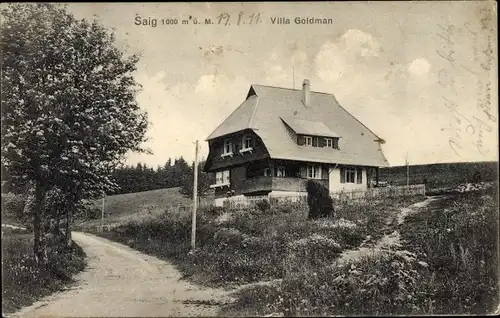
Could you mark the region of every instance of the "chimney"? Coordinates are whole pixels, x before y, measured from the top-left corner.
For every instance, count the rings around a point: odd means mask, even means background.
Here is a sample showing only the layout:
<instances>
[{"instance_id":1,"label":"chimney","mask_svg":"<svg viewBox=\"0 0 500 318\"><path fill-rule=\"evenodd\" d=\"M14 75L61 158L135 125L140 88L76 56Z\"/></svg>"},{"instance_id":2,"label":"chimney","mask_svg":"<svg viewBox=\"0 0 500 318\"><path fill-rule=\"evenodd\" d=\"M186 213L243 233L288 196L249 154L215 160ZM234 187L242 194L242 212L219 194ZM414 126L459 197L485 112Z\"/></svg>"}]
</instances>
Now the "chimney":
<instances>
[{"instance_id":1,"label":"chimney","mask_svg":"<svg viewBox=\"0 0 500 318\"><path fill-rule=\"evenodd\" d=\"M308 79L304 79L302 86L302 100L304 104L305 107L309 107L310 101L310 83Z\"/></svg>"}]
</instances>

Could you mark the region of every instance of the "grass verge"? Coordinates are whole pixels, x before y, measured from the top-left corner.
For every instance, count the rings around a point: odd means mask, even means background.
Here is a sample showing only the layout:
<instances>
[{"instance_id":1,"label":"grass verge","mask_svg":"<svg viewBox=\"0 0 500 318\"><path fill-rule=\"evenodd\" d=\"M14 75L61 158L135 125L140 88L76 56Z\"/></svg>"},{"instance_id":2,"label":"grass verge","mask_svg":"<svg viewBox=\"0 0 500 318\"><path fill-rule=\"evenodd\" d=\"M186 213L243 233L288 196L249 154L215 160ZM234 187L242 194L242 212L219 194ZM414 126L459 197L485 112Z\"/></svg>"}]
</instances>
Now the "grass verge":
<instances>
[{"instance_id":1,"label":"grass verge","mask_svg":"<svg viewBox=\"0 0 500 318\"><path fill-rule=\"evenodd\" d=\"M52 257L46 270L39 269L35 262L32 251L33 234L24 230L5 228L2 227L2 313L6 314L11 313L23 307L28 306L41 298L64 288L69 284L73 282L72 276L84 269L86 264L85 259L86 256L82 249L75 243L63 253L57 254Z\"/></svg>"}]
</instances>

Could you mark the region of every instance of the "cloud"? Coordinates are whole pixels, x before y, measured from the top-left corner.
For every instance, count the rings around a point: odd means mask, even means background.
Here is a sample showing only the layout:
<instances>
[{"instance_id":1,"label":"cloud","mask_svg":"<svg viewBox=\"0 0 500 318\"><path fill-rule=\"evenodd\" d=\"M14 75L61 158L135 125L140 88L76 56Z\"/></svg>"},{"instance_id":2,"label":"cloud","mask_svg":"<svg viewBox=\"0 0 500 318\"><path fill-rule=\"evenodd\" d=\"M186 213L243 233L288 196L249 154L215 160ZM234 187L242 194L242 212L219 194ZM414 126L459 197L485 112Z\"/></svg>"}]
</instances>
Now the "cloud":
<instances>
[{"instance_id":1,"label":"cloud","mask_svg":"<svg viewBox=\"0 0 500 318\"><path fill-rule=\"evenodd\" d=\"M362 31L358 29L351 29L346 32L340 37L340 42L347 53L358 54L364 57L374 56L377 57L382 50L381 46L377 40L370 34Z\"/></svg>"},{"instance_id":2,"label":"cloud","mask_svg":"<svg viewBox=\"0 0 500 318\"><path fill-rule=\"evenodd\" d=\"M431 66L429 62L424 58L418 58L414 60L413 60L408 67L408 71L412 74L414 75L421 76L428 74L431 68Z\"/></svg>"},{"instance_id":3,"label":"cloud","mask_svg":"<svg viewBox=\"0 0 500 318\"><path fill-rule=\"evenodd\" d=\"M342 78L358 72L363 63L369 62L374 58L378 58L382 50L380 43L370 34L357 29L350 29L337 39L328 41L324 43L316 57L315 62L317 76L322 80L328 82L337 82Z\"/></svg>"},{"instance_id":4,"label":"cloud","mask_svg":"<svg viewBox=\"0 0 500 318\"><path fill-rule=\"evenodd\" d=\"M141 154L131 154L128 158L128 163L147 162L153 165L162 164L170 157L182 155L189 161L194 159L194 147L192 143L196 140L200 140L200 156L207 156L208 148L204 140L244 99L250 84L248 80L240 76L232 77L222 74L205 74L200 77L197 82L191 85L182 83L169 87L163 82L166 73L159 72L152 77L142 74L137 74L137 81L143 85L143 90L138 96L138 101L142 108L148 111L150 124L147 135L150 140L144 145L153 151L153 155Z\"/></svg>"},{"instance_id":5,"label":"cloud","mask_svg":"<svg viewBox=\"0 0 500 318\"><path fill-rule=\"evenodd\" d=\"M324 43L315 59L316 74L320 80L318 90L333 93L342 106L363 122L373 131L387 141L383 148L386 156L391 164L402 164L407 150L412 162L426 162L426 156L432 153L442 157L449 153L446 133L441 130L445 117L442 113L437 112L435 102L441 98L436 87L436 78L427 59L423 57L416 59L408 64L395 61L385 54L381 43L372 34L351 28L338 38ZM433 144L439 145L430 149L428 140L433 140Z\"/></svg>"}]
</instances>

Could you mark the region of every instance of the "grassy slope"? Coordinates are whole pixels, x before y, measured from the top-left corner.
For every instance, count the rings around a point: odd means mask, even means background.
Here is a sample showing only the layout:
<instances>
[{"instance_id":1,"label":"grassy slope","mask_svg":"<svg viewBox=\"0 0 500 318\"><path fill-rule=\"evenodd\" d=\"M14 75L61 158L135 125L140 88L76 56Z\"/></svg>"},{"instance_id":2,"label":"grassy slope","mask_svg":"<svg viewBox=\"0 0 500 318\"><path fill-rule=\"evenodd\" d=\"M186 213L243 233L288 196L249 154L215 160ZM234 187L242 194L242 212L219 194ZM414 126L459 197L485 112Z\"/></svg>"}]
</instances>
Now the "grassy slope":
<instances>
[{"instance_id":1,"label":"grassy slope","mask_svg":"<svg viewBox=\"0 0 500 318\"><path fill-rule=\"evenodd\" d=\"M477 314L483 314L493 311L498 304L499 254L498 229L498 193L495 187L492 193L485 195L478 193L457 194L428 207L418 214L410 216L402 228L405 248L417 254L420 259L426 262L429 266L423 280L415 288L420 290L424 296L422 301L429 314L444 314L449 313L464 314L468 313Z\"/></svg>"},{"instance_id":2,"label":"grassy slope","mask_svg":"<svg viewBox=\"0 0 500 318\"><path fill-rule=\"evenodd\" d=\"M52 293L62 289L69 284L73 282L72 276L85 268L85 254L81 248L75 244L71 248L67 254L56 256L52 258L47 271L40 271L35 264L32 254L33 234L24 230L15 230L6 228L2 228L2 313L8 313L16 311L22 307L30 305L37 300Z\"/></svg>"},{"instance_id":3,"label":"grassy slope","mask_svg":"<svg viewBox=\"0 0 500 318\"><path fill-rule=\"evenodd\" d=\"M237 301L224 310L226 315L233 316L243 312L248 315L277 312L292 316L317 315L417 315L440 314L490 314L498 305L498 191L491 193L469 193L451 196L408 217L406 222L401 225L399 231L402 235L402 246L381 257L369 257L351 266L318 268L313 271L298 271L286 277L278 287L266 286L241 291Z\"/></svg>"},{"instance_id":4,"label":"grassy slope","mask_svg":"<svg viewBox=\"0 0 500 318\"><path fill-rule=\"evenodd\" d=\"M194 282L204 284L222 286L282 278L284 273L293 267L308 265L300 255L293 259L287 247L293 242L299 244L299 254L303 252L302 240L311 241L313 252L329 258L324 261L329 263L336 257L327 254L334 249L328 244L333 244L332 240L340 244L341 249L356 248L368 235L375 237L382 235L385 224L401 206L406 206L421 198L410 198L398 200L354 203L336 207L336 215L358 225L353 228L335 225L336 220L311 221L307 219L307 207L274 208L265 212L249 209L239 209L224 214L222 218L201 209L198 216L197 239L198 252L191 256L187 255L190 243L191 219L189 214L171 213L139 222L131 222L116 228L112 231L98 234L123 243L149 254L172 261ZM309 255L304 258L315 262L316 258ZM312 239L318 234L322 237L317 240Z\"/></svg>"},{"instance_id":5,"label":"grassy slope","mask_svg":"<svg viewBox=\"0 0 500 318\"><path fill-rule=\"evenodd\" d=\"M427 179L427 184L428 188L456 186L461 183L466 183L473 175L477 170L481 175L482 181L495 181L498 177L498 162L468 162L464 163L448 163L436 164L414 165L410 165L410 184L423 183L424 179ZM380 169L380 180L389 181L394 184L406 184L406 166L393 166L395 167L383 168Z\"/></svg>"},{"instance_id":6,"label":"grassy slope","mask_svg":"<svg viewBox=\"0 0 500 318\"><path fill-rule=\"evenodd\" d=\"M180 193L180 188L168 188L149 191L116 195L106 197L104 206L105 214L105 224L120 224L128 221L141 220L164 214L166 210L176 210L183 207L188 211L192 204L192 199L185 196ZM76 222L77 226L88 227L100 225L100 218L91 221L81 222ZM212 203L213 197L205 197L201 199L201 205L206 205ZM91 204L96 208L101 210L102 200L97 200Z\"/></svg>"}]
</instances>

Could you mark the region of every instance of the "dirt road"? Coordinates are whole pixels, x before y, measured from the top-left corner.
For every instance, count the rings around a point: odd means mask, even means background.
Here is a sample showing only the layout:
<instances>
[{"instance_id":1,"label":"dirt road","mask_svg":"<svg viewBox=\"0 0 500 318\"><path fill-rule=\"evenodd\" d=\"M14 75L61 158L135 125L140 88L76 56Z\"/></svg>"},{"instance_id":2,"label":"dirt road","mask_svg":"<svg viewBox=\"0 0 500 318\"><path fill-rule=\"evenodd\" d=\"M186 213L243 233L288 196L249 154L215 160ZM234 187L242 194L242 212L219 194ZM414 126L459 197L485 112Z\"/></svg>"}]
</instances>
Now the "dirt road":
<instances>
[{"instance_id":1,"label":"dirt road","mask_svg":"<svg viewBox=\"0 0 500 318\"><path fill-rule=\"evenodd\" d=\"M71 289L51 296L10 316L35 317L106 316L217 316L218 305L231 300L227 291L203 288L191 284L181 279L181 274L169 263L141 253L121 244L91 235L78 232L73 232L73 238L84 250L88 257L88 265L85 271L76 276L77 282Z\"/></svg>"}]
</instances>

